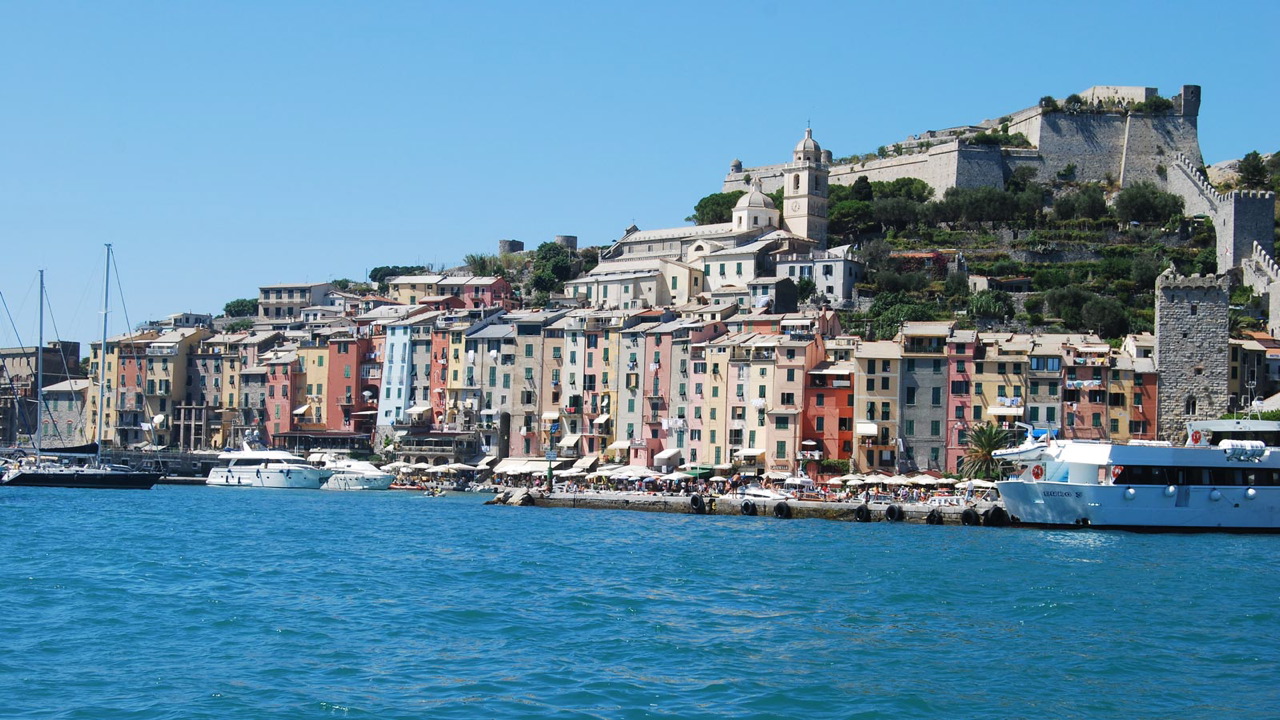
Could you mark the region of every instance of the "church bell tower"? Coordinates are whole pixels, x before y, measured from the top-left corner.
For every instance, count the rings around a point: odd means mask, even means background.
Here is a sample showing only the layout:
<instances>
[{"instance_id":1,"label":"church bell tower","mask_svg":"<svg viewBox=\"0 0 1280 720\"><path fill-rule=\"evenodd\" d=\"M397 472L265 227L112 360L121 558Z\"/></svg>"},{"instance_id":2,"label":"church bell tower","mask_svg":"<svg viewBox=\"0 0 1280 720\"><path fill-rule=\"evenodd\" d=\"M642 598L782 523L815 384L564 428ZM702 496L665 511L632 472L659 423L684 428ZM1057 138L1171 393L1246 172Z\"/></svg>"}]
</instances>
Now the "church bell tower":
<instances>
[{"instance_id":1,"label":"church bell tower","mask_svg":"<svg viewBox=\"0 0 1280 720\"><path fill-rule=\"evenodd\" d=\"M782 216L783 227L788 231L816 242L820 248L826 249L828 220L827 205L829 169L819 145L813 140L811 128L806 128L805 136L795 148L792 161L784 166L784 186Z\"/></svg>"}]
</instances>

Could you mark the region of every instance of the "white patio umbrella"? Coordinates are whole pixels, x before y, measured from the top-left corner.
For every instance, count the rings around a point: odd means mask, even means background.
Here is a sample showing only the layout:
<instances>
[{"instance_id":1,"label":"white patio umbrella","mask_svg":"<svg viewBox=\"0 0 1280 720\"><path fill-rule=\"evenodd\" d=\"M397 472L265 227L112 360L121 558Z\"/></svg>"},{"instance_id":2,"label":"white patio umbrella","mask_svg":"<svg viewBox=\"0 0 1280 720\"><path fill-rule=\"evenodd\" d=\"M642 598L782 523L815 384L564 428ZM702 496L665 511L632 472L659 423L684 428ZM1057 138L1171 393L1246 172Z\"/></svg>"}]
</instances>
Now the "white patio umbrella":
<instances>
[{"instance_id":1,"label":"white patio umbrella","mask_svg":"<svg viewBox=\"0 0 1280 720\"><path fill-rule=\"evenodd\" d=\"M694 478L693 476L682 472L673 472L662 477L666 480L680 481Z\"/></svg>"},{"instance_id":2,"label":"white patio umbrella","mask_svg":"<svg viewBox=\"0 0 1280 720\"><path fill-rule=\"evenodd\" d=\"M838 486L843 485L846 481L838 477L834 477L823 481L823 484L828 485Z\"/></svg>"}]
</instances>

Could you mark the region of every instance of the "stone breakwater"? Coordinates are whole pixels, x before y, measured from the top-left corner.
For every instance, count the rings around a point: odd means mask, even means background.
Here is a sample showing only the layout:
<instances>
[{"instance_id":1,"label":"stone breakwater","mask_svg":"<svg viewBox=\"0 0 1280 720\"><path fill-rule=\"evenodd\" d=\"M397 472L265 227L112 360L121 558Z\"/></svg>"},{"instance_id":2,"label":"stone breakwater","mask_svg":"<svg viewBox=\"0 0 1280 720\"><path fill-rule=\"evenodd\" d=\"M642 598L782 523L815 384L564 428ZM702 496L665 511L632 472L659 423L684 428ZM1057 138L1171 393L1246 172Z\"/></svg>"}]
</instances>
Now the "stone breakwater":
<instances>
[{"instance_id":1,"label":"stone breakwater","mask_svg":"<svg viewBox=\"0 0 1280 720\"><path fill-rule=\"evenodd\" d=\"M710 496L693 495L689 496L618 492L582 493L546 493L536 490L517 488L504 491L485 504L672 513L755 516L779 519L818 519L857 522L902 522L926 524L1005 526L1011 524L1011 519L1001 502L982 502L959 506L935 506L922 503L875 503L827 502L787 499L783 500L745 498L734 495Z\"/></svg>"}]
</instances>

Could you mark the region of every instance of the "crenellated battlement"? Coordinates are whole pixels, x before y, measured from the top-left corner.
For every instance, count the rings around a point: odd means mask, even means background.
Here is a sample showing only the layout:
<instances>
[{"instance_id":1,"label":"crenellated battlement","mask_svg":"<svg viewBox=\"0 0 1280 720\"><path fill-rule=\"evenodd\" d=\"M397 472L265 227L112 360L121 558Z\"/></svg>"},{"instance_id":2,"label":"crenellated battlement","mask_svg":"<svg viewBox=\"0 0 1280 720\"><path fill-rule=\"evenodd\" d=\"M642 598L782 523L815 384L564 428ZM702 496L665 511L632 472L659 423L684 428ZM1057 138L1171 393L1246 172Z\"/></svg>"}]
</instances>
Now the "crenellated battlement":
<instances>
[{"instance_id":1,"label":"crenellated battlement","mask_svg":"<svg viewBox=\"0 0 1280 720\"><path fill-rule=\"evenodd\" d=\"M1165 270L1157 279L1157 289L1204 290L1208 289L1229 291L1230 282L1228 276L1213 274L1194 274L1187 276L1177 275L1171 266Z\"/></svg>"},{"instance_id":2,"label":"crenellated battlement","mask_svg":"<svg viewBox=\"0 0 1280 720\"><path fill-rule=\"evenodd\" d=\"M1189 178L1199 187L1200 191L1219 203L1225 203L1229 200L1228 196L1221 193L1201 174L1199 164L1192 161L1185 153L1178 152L1174 154L1175 162L1188 172Z\"/></svg>"}]
</instances>

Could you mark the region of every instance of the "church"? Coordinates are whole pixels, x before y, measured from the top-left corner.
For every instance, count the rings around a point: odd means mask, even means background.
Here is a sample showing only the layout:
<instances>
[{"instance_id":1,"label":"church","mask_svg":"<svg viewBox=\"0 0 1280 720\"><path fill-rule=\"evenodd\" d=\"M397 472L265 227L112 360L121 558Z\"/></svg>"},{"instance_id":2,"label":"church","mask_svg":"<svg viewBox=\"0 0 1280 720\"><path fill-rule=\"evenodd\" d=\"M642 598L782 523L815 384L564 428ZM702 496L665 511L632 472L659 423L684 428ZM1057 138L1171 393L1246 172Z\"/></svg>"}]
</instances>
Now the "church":
<instances>
[{"instance_id":1,"label":"church","mask_svg":"<svg viewBox=\"0 0 1280 720\"><path fill-rule=\"evenodd\" d=\"M784 165L786 176L782 208L778 208L755 181L735 205L729 222L643 231L633 225L610 247L600 254L600 263L589 274L566 284L566 293L584 300L592 307L633 309L679 305L714 292L731 294L739 288L746 295L748 283L775 275L778 256L806 255L826 248L827 224L828 162L809 128L795 148L792 161Z\"/></svg>"}]
</instances>

